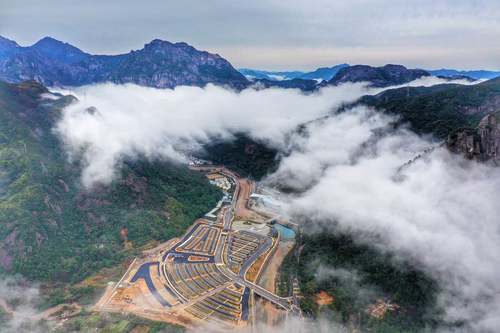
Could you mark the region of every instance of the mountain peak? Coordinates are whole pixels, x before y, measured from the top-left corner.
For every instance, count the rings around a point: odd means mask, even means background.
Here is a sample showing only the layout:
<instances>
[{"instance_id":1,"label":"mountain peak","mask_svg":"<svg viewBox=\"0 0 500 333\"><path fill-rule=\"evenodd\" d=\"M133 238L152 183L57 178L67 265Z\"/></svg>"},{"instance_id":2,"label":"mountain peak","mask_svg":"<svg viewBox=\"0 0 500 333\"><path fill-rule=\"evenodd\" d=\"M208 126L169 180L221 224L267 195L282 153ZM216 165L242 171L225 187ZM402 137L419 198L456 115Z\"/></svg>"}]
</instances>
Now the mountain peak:
<instances>
[{"instance_id":1,"label":"mountain peak","mask_svg":"<svg viewBox=\"0 0 500 333\"><path fill-rule=\"evenodd\" d=\"M185 49L193 51L199 51L192 46L185 42L179 42L173 43L169 41L158 39L153 39L152 41L144 45L144 49L146 50L155 49L165 49L174 48Z\"/></svg>"},{"instance_id":2,"label":"mountain peak","mask_svg":"<svg viewBox=\"0 0 500 333\"><path fill-rule=\"evenodd\" d=\"M174 45L174 44L168 41L163 40L159 39L153 39L152 41L144 45L144 47L145 49L157 47L169 47Z\"/></svg>"},{"instance_id":3,"label":"mountain peak","mask_svg":"<svg viewBox=\"0 0 500 333\"><path fill-rule=\"evenodd\" d=\"M41 44L49 44L53 45L58 44L64 44L62 45L66 44L52 37L48 36L47 36L45 37L44 37L35 43L34 45Z\"/></svg>"},{"instance_id":4,"label":"mountain peak","mask_svg":"<svg viewBox=\"0 0 500 333\"><path fill-rule=\"evenodd\" d=\"M76 47L68 43L63 42L51 37L44 37L37 42L31 46L32 49L54 60L63 62L68 63L75 63L80 61L90 56Z\"/></svg>"},{"instance_id":5,"label":"mountain peak","mask_svg":"<svg viewBox=\"0 0 500 333\"><path fill-rule=\"evenodd\" d=\"M5 55L10 53L16 49L20 47L15 41L9 39L2 36L0 36L0 55Z\"/></svg>"},{"instance_id":6,"label":"mountain peak","mask_svg":"<svg viewBox=\"0 0 500 333\"><path fill-rule=\"evenodd\" d=\"M30 47L19 47L13 51L9 47L4 52L0 43L0 58L8 61L0 61L0 78L9 82L19 82L29 79L34 79L46 85L60 85L75 86L99 82L132 83L160 88L171 88L181 85L204 86L209 83L229 86L238 89L246 88L248 82L243 75L236 71L228 61L218 55L199 50L183 42L173 43L159 39L154 39L141 49L126 54L102 56L88 54L69 44L50 37L45 37ZM18 67L10 66L11 61L17 61Z\"/></svg>"},{"instance_id":7,"label":"mountain peak","mask_svg":"<svg viewBox=\"0 0 500 333\"><path fill-rule=\"evenodd\" d=\"M17 46L19 45L14 41L0 35L0 44L9 44Z\"/></svg>"},{"instance_id":8,"label":"mountain peak","mask_svg":"<svg viewBox=\"0 0 500 333\"><path fill-rule=\"evenodd\" d=\"M37 49L46 48L58 48L71 49L75 49L83 53L83 51L82 51L68 43L63 42L51 37L47 36L38 41L30 47Z\"/></svg>"},{"instance_id":9,"label":"mountain peak","mask_svg":"<svg viewBox=\"0 0 500 333\"><path fill-rule=\"evenodd\" d=\"M407 67L404 66L399 64L387 64L383 66L384 69L393 70L407 70Z\"/></svg>"}]
</instances>

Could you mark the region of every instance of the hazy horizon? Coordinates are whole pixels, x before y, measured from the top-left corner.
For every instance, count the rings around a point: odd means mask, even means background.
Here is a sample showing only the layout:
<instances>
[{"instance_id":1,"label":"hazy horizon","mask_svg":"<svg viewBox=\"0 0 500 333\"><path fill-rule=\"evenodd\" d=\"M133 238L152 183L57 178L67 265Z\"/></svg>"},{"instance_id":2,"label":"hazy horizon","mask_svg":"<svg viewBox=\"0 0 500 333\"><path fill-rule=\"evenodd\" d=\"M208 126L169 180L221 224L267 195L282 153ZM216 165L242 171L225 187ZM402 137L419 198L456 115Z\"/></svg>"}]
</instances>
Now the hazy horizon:
<instances>
[{"instance_id":1,"label":"hazy horizon","mask_svg":"<svg viewBox=\"0 0 500 333\"><path fill-rule=\"evenodd\" d=\"M173 1L153 1L146 5L127 0L103 2L92 0L77 4L59 0L51 1L51 6L31 0L11 2L0 0L0 35L15 40L21 45L29 45L47 35L74 45L87 52L95 54L119 54L142 48L144 44L156 38L174 42L183 41L200 49L219 54L230 61L236 68L254 68L268 70L310 70L340 63L378 65L395 63L407 66L431 69L454 68L466 70L483 69L500 70L500 47L491 43L500 33L500 20L494 15L500 11L500 3L492 0L460 1L416 1L392 2L385 0L374 2L362 0L332 2L324 0L318 0L315 7L306 1L296 0L285 3L278 1L266 0L234 4L226 0L219 0L208 3L188 1L180 3Z\"/></svg>"},{"instance_id":2,"label":"hazy horizon","mask_svg":"<svg viewBox=\"0 0 500 333\"><path fill-rule=\"evenodd\" d=\"M177 41L167 40L173 43L184 42L196 48L201 51L208 51L212 53L216 53L230 61L236 69L247 69L267 71L279 71L283 72L292 71L302 71L304 72L313 71L320 68L331 67L345 63L349 64L350 66L359 65L382 66L388 64L394 64L403 65L409 68L417 68L429 70L452 69L462 71L477 71L481 70L490 71L500 71L500 69L479 67L475 68L464 68L448 66L436 67L410 66L404 63L375 63L377 64L369 63L351 63L348 61L314 66L307 68L281 68L251 67L247 67L237 66L222 54L221 54L216 51L212 51L201 49L194 45L186 41ZM118 55L141 49L148 43L155 39L155 38L145 41L143 47L138 48L127 51L115 53L93 53L83 49L78 45L59 38L55 36L41 36L30 43L24 44L19 43L16 39L1 34L0 36L14 41L23 47L28 47L33 45L38 41L46 37L49 37L74 46L87 53L98 55Z\"/></svg>"}]
</instances>

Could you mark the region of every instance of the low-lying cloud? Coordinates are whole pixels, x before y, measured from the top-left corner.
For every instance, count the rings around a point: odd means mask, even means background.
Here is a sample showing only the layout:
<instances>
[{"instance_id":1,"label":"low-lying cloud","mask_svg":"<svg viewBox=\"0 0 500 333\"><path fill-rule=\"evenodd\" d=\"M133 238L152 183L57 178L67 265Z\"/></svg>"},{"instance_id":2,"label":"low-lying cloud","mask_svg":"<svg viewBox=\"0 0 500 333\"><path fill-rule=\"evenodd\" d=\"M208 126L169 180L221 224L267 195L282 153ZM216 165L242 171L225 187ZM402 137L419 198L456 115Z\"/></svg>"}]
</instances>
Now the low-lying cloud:
<instances>
[{"instance_id":1,"label":"low-lying cloud","mask_svg":"<svg viewBox=\"0 0 500 333\"><path fill-rule=\"evenodd\" d=\"M369 240L374 245L409 260L439 281L443 290L440 301L446 312L446 319L451 322L466 320L468 331L493 332L500 324L500 288L497 282L500 275L500 234L499 230L500 204L500 170L452 155L444 148L437 148L402 169L400 167L420 152L436 144L405 129L392 130L391 118L364 107L359 107L337 114L325 120L312 123L295 141L296 149L283 160L277 172L268 180L303 190L302 194L290 197L288 211L297 221L306 218L324 226L331 226L346 232L363 241Z\"/></svg>"},{"instance_id":2,"label":"low-lying cloud","mask_svg":"<svg viewBox=\"0 0 500 333\"><path fill-rule=\"evenodd\" d=\"M63 116L56 129L73 157L82 157L85 166L82 177L83 184L88 187L98 182L105 183L112 180L116 169L124 158L145 157L149 159L165 158L185 162L186 153L215 138L231 139L234 133L242 132L257 140L279 149L285 149L287 138L299 125L326 115L344 103L349 103L366 94L375 94L385 89L368 88L366 83L348 84L323 88L316 92L305 94L295 89L270 89L256 90L251 88L238 92L211 85L204 88L181 86L174 89L157 89L133 85L101 84L77 88L68 92L76 96L79 100L65 109ZM430 76L410 82L405 86L428 86L449 81Z\"/></svg>"},{"instance_id":3,"label":"low-lying cloud","mask_svg":"<svg viewBox=\"0 0 500 333\"><path fill-rule=\"evenodd\" d=\"M39 290L37 286L27 283L23 278L17 277L0 279L0 311L4 313L5 318L1 318L0 323L0 331L6 333L38 333L47 332L47 327L38 323L37 315L39 311L37 311L36 306L40 300Z\"/></svg>"},{"instance_id":4,"label":"low-lying cloud","mask_svg":"<svg viewBox=\"0 0 500 333\"><path fill-rule=\"evenodd\" d=\"M63 118L56 128L72 155L82 155L85 165L82 177L84 185L89 186L96 182L109 182L113 177L115 169L123 158L133 158L139 155L149 158L166 158L185 161L185 153L214 138L230 139L235 132L243 132L256 139L278 148L283 147L287 136L300 124L325 115L343 102L352 102L367 92L364 84L349 84L338 87L330 87L313 94L305 95L295 90L271 89L258 90L248 89L239 93L210 85L205 88L191 87L179 87L174 90L163 90L131 85L104 84L80 88L72 92L80 101L66 108Z\"/></svg>"},{"instance_id":5,"label":"low-lying cloud","mask_svg":"<svg viewBox=\"0 0 500 333\"><path fill-rule=\"evenodd\" d=\"M67 108L56 130L61 136L73 158L82 158L85 166L82 177L83 184L90 187L97 182L109 182L124 158L172 159L183 162L188 154L213 138L231 139L234 133L242 132L283 152L285 156L276 172L268 177L267 182L296 189L300 194L288 196L287 213L298 222L305 216L319 225L334 225L361 241L369 240L375 245L417 265L436 279L442 288L440 303L446 311L446 321L466 321L466 331L493 332L500 326L500 289L497 282L500 275L500 239L498 222L500 215L500 170L465 160L439 147L402 169L400 167L420 152L437 144L430 138L423 138L404 128L393 129L394 118L362 106L343 112L335 112L339 105L350 102L367 93L377 93L381 89L368 89L363 83L324 88L315 93L306 95L296 90L266 89L260 91L248 89L238 93L213 86L203 88L179 87L174 90L160 90L129 85L120 86L105 84L81 88L73 91L80 101ZM304 332L318 331L317 325L333 325L327 322L318 322L301 326ZM444 83L432 77L410 85ZM306 124L299 134L295 129L302 124Z\"/></svg>"}]
</instances>

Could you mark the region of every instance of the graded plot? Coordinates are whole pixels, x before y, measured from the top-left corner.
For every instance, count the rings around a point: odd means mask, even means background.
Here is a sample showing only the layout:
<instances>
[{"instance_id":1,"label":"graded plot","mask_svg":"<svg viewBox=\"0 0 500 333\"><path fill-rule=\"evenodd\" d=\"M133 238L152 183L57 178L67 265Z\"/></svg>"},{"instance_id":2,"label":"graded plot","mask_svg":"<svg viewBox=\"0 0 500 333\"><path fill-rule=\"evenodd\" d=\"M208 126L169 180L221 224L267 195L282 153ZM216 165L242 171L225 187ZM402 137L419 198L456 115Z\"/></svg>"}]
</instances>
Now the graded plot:
<instances>
[{"instance_id":1,"label":"graded plot","mask_svg":"<svg viewBox=\"0 0 500 333\"><path fill-rule=\"evenodd\" d=\"M169 288L163 285L159 279L160 275L159 270L159 263L157 262L143 264L129 282L134 283L141 279L144 280L145 284L146 284L150 294L156 299L161 306L166 307L170 307L176 303L176 298L171 292Z\"/></svg>"},{"instance_id":2,"label":"graded plot","mask_svg":"<svg viewBox=\"0 0 500 333\"><path fill-rule=\"evenodd\" d=\"M187 308L186 311L198 319L205 321L213 321L231 324L236 324L242 319L243 309L242 301L244 300L245 288L234 286L236 285L232 285L226 288L221 291L202 300Z\"/></svg>"},{"instance_id":3,"label":"graded plot","mask_svg":"<svg viewBox=\"0 0 500 333\"><path fill-rule=\"evenodd\" d=\"M220 229L216 227L211 226L204 224L198 224L190 233L186 238L184 242L176 248L176 252L185 253L190 253L202 255L206 255L213 256L215 251L220 234Z\"/></svg>"},{"instance_id":4,"label":"graded plot","mask_svg":"<svg viewBox=\"0 0 500 333\"><path fill-rule=\"evenodd\" d=\"M243 231L239 231L230 236L229 243L229 250L228 254L229 266L233 271L238 271L241 267L257 250L265 241L265 238L255 234Z\"/></svg>"},{"instance_id":5,"label":"graded plot","mask_svg":"<svg viewBox=\"0 0 500 333\"><path fill-rule=\"evenodd\" d=\"M218 270L215 264L211 263L178 263L173 260L167 260L167 262L164 266L165 271L165 275L174 290L185 300L193 299L200 295L212 290L228 282L230 280Z\"/></svg>"}]
</instances>

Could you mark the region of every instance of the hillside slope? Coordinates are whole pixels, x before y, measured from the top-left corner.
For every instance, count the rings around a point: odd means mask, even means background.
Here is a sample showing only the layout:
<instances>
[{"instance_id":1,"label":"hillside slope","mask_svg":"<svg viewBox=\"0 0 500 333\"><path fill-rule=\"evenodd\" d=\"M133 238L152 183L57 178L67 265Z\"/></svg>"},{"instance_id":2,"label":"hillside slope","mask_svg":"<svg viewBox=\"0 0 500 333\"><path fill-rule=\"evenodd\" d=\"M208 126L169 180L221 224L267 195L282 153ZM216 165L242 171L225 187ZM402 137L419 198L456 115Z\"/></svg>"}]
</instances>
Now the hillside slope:
<instances>
[{"instance_id":1,"label":"hillside slope","mask_svg":"<svg viewBox=\"0 0 500 333\"><path fill-rule=\"evenodd\" d=\"M363 104L374 107L380 111L391 113L399 117L398 124L408 123L412 129L419 134L431 134L440 139L444 139L458 130L464 128L474 129L483 117L489 114L500 111L500 78L473 85L442 84L430 87L409 87L387 90L375 96L365 96L353 104L343 106L347 109L357 104ZM260 179L277 167L280 157L277 151L251 139L241 134L235 142L216 142L206 147L207 155L201 157L220 163L227 164L233 169L245 175Z\"/></svg>"},{"instance_id":2,"label":"hillside slope","mask_svg":"<svg viewBox=\"0 0 500 333\"><path fill-rule=\"evenodd\" d=\"M185 43L173 43L156 39L145 45L143 49L124 54L111 56L103 55L91 55L69 44L47 37L28 47L21 47L16 43L0 36L0 80L14 83L29 80L34 80L46 86L77 86L100 82L131 83L160 88L172 88L179 85L186 85L203 86L209 83L229 86L236 89L241 89L247 86L248 82L244 76L234 69L230 63L219 55L197 50L193 47Z\"/></svg>"},{"instance_id":3,"label":"hillside slope","mask_svg":"<svg viewBox=\"0 0 500 333\"><path fill-rule=\"evenodd\" d=\"M78 281L101 267L114 264L150 240L164 240L180 234L198 217L213 207L220 196L220 192L208 184L205 178L180 166L164 163L153 163L125 162L120 177L109 186L102 186L85 192L80 185L80 166L76 163L69 163L58 139L51 130L60 113L61 108L73 101L72 97L53 96L49 99L40 98L49 92L37 82L18 84L0 83L0 271L22 274L30 278L53 281Z\"/></svg>"},{"instance_id":4,"label":"hillside slope","mask_svg":"<svg viewBox=\"0 0 500 333\"><path fill-rule=\"evenodd\" d=\"M485 115L500 110L500 77L479 84L466 86L450 84L440 85L429 87L407 87L385 91L375 96L365 96L359 101L361 102L400 116L402 122L408 122L417 133L431 133L440 138L444 138L458 129L465 127L475 127Z\"/></svg>"}]
</instances>

